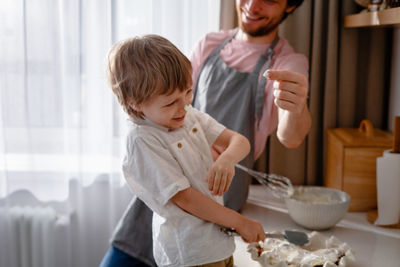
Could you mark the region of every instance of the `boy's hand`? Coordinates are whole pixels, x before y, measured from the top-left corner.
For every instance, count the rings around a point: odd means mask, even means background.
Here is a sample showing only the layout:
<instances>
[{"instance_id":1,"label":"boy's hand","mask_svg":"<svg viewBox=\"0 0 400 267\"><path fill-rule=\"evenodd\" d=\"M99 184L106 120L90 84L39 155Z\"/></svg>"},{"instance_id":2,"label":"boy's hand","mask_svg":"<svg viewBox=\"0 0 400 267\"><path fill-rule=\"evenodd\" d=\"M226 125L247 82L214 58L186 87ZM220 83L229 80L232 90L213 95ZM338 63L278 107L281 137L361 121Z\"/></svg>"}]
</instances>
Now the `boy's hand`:
<instances>
[{"instance_id":1,"label":"boy's hand","mask_svg":"<svg viewBox=\"0 0 400 267\"><path fill-rule=\"evenodd\" d=\"M249 243L253 242L264 241L266 237L265 232L262 226L259 222L243 217L243 222L236 228L236 232L240 235L245 242Z\"/></svg>"},{"instance_id":2,"label":"boy's hand","mask_svg":"<svg viewBox=\"0 0 400 267\"><path fill-rule=\"evenodd\" d=\"M209 188L213 195L217 195L222 196L223 193L227 191L231 183L233 177L235 173L235 164L231 161L222 156L220 156L213 164L210 168L206 176L206 181L208 182Z\"/></svg>"}]
</instances>

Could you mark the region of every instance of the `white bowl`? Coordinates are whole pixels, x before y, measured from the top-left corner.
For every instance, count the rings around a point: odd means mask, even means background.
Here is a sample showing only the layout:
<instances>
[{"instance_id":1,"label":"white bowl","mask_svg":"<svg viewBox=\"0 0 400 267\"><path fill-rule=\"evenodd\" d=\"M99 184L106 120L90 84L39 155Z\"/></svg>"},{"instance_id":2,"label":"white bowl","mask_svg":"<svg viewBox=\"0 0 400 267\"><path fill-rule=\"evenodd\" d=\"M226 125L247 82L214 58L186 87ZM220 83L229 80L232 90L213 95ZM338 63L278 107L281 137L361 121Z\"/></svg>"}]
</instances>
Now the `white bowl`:
<instances>
[{"instance_id":1,"label":"white bowl","mask_svg":"<svg viewBox=\"0 0 400 267\"><path fill-rule=\"evenodd\" d=\"M289 215L296 223L305 228L312 230L323 230L331 228L343 218L348 209L350 201L350 196L346 193L342 191L325 187L311 186L295 186L294 194L289 198L285 198L286 205Z\"/></svg>"}]
</instances>

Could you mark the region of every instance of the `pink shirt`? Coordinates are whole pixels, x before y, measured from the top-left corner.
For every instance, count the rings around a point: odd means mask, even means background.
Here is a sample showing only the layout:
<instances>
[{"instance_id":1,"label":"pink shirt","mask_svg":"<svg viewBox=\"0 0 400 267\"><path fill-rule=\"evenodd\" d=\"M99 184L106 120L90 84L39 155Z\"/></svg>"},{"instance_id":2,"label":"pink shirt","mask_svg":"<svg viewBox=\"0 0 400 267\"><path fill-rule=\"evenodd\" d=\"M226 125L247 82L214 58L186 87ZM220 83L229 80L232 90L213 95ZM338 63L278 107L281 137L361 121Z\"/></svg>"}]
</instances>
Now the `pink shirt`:
<instances>
[{"instance_id":1,"label":"pink shirt","mask_svg":"<svg viewBox=\"0 0 400 267\"><path fill-rule=\"evenodd\" d=\"M242 72L251 72L255 66L258 59L262 53L266 51L270 44L261 44L249 43L235 38L222 49L220 54L222 58L228 66ZM265 147L267 138L276 128L278 124L278 112L277 108L274 104L273 87L273 81L267 80L264 98L263 114L260 123L259 130L257 130L257 118L255 118L254 157L256 159L260 156ZM274 50L275 52L270 69L283 70L288 70L300 73L304 75L308 78L308 60L304 55L296 53L286 39L280 38ZM213 32L208 34L198 43L193 52L191 59L193 70L193 84L197 82L198 75L204 62L213 50L217 48L226 38L234 33L236 29L227 31Z\"/></svg>"}]
</instances>

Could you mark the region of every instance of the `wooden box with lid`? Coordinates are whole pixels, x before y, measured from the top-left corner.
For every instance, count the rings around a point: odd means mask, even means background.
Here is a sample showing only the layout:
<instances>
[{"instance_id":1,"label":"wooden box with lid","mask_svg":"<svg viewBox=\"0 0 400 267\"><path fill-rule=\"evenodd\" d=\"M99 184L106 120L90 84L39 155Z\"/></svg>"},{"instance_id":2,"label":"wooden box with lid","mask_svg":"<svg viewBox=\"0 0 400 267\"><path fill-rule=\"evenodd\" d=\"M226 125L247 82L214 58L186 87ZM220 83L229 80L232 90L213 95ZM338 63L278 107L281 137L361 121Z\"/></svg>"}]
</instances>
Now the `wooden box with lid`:
<instances>
[{"instance_id":1,"label":"wooden box with lid","mask_svg":"<svg viewBox=\"0 0 400 267\"><path fill-rule=\"evenodd\" d=\"M376 158L382 156L383 151L391 148L393 141L393 134L378 129L374 129L372 123L368 120L363 120L358 128L339 128L327 130L325 166L325 186L332 188L339 189L346 192L351 196L349 211L366 211L377 208L376 171Z\"/></svg>"}]
</instances>

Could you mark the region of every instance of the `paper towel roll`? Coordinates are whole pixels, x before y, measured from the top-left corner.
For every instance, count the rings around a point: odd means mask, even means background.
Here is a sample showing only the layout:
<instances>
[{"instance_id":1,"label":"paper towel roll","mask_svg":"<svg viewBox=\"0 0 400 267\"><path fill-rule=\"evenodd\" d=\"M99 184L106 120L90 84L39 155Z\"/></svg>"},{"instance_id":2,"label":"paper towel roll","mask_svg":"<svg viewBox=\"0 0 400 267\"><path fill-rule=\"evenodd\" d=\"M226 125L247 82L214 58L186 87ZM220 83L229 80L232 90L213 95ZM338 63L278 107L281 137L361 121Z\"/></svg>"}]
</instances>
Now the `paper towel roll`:
<instances>
[{"instance_id":1,"label":"paper towel roll","mask_svg":"<svg viewBox=\"0 0 400 267\"><path fill-rule=\"evenodd\" d=\"M383 152L383 156L377 158L377 184L378 206L378 218L375 222L376 225L388 225L397 224L400 220L400 153L392 153L392 150L387 150Z\"/></svg>"}]
</instances>

